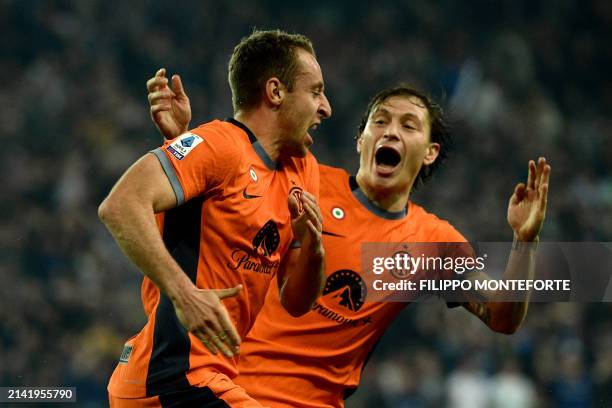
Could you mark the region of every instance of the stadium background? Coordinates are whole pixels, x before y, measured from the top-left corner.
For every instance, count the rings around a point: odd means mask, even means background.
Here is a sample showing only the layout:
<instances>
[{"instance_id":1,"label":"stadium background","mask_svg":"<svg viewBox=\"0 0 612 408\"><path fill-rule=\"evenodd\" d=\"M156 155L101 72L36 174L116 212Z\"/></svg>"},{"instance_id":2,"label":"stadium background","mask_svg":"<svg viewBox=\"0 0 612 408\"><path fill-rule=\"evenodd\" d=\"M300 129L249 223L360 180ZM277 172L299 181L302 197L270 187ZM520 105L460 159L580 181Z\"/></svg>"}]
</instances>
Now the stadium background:
<instances>
[{"instance_id":1,"label":"stadium background","mask_svg":"<svg viewBox=\"0 0 612 408\"><path fill-rule=\"evenodd\" d=\"M352 139L368 99L380 88L402 81L413 83L442 99L452 115L457 149L442 173L412 198L453 223L471 240L511 240L511 233L505 221L506 202L516 181L524 178L527 160L544 153L553 167L548 216L542 236L547 241L612 241L612 178L610 161L612 125L612 3L606 0L472 1L358 1L329 4L272 1L229 3L210 1L56 1L0 0L0 65L4 80L0 90L0 124L2 180L0 255L0 385L76 385L80 406L103 406L105 387L125 340L142 326L144 318L139 298L140 273L127 262L96 217L97 205L129 163L161 142L148 117L145 82L160 66L181 74L194 108L194 124L232 113L225 66L234 45L254 28L282 28L306 34L315 42L334 116L317 131L315 152L321 162L355 170L358 162ZM612 406L612 311L611 304L532 304L525 326L512 337L493 334L464 310L446 311L443 304L412 305L387 334L367 366L360 391L349 400L348 407L508 407L531 406L579 407Z\"/></svg>"}]
</instances>

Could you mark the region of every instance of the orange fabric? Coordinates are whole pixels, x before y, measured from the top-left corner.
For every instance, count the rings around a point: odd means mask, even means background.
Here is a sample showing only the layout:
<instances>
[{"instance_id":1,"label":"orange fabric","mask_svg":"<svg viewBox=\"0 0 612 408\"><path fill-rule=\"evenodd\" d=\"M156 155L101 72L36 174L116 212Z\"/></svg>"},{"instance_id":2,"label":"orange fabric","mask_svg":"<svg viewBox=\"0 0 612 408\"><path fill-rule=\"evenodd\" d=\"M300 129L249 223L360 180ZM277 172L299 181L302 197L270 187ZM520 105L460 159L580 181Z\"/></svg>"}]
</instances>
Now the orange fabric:
<instances>
[{"instance_id":1,"label":"orange fabric","mask_svg":"<svg viewBox=\"0 0 612 408\"><path fill-rule=\"evenodd\" d=\"M163 408L160 402L158 396L141 398L119 398L109 394L109 404L110 408Z\"/></svg>"},{"instance_id":2,"label":"orange fabric","mask_svg":"<svg viewBox=\"0 0 612 408\"><path fill-rule=\"evenodd\" d=\"M312 311L297 319L290 316L281 306L276 284L272 283L263 307L252 330L241 348L239 368L241 373L234 381L260 402L275 407L342 407L344 390L357 387L365 360L390 323L407 304L396 302L359 302L361 288L365 280L361 270L361 242L465 242L464 238L447 222L439 219L414 203L410 203L407 216L401 219L387 219L373 214L356 199L349 186L349 175L342 170L320 165L321 191L320 205L324 219L323 230L338 236L324 234L327 280L324 292Z\"/></svg>"},{"instance_id":3,"label":"orange fabric","mask_svg":"<svg viewBox=\"0 0 612 408\"><path fill-rule=\"evenodd\" d=\"M231 408L264 408L261 404L247 394L244 388L237 385L225 375L221 374L218 374L206 384L214 393L218 397L226 402ZM203 386L202 384L197 386Z\"/></svg>"},{"instance_id":4,"label":"orange fabric","mask_svg":"<svg viewBox=\"0 0 612 408\"><path fill-rule=\"evenodd\" d=\"M236 385L226 376L222 374L218 374L204 384L198 384L194 386L197 388L208 387L214 393L216 397L221 399L227 403L231 408L263 408L263 406L248 395L242 387ZM119 398L109 394L109 402L111 408L162 408L159 396L139 398Z\"/></svg>"},{"instance_id":5,"label":"orange fabric","mask_svg":"<svg viewBox=\"0 0 612 408\"><path fill-rule=\"evenodd\" d=\"M201 206L201 217L187 222L200 222L200 238L196 285L201 288L230 288L242 283L243 287L240 295L223 301L240 336L246 335L262 305L270 282L274 281L280 260L290 246L292 235L287 200L292 189L301 188L318 196L318 167L311 153L304 159L289 158L274 170L268 167L249 139L248 133L236 124L217 120L203 125L167 143L154 154L165 154L171 184L173 175L175 191L183 192L186 201L198 198L205 198ZM109 383L109 392L115 396L125 398L145 398L155 333L156 313L160 304L160 290L146 277L141 290L143 304L149 320L141 332L125 343L133 348L128 361L119 363ZM211 355L199 340L189 334L189 370L185 373L190 385L199 384L221 372L231 378L237 374L237 360ZM164 220L158 217L158 226L169 228L169 211ZM277 230L279 234L272 236L259 234L267 224L265 231ZM190 148L179 150L181 141Z\"/></svg>"}]
</instances>

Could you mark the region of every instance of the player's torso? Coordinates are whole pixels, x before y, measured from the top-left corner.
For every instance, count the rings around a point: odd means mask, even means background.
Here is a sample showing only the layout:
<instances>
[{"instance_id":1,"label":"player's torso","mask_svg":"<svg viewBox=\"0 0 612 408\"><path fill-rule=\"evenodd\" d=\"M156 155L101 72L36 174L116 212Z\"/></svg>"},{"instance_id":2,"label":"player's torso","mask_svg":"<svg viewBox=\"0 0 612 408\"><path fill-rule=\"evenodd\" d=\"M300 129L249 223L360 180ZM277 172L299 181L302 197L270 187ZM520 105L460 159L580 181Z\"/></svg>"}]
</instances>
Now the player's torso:
<instances>
[{"instance_id":1,"label":"player's torso","mask_svg":"<svg viewBox=\"0 0 612 408\"><path fill-rule=\"evenodd\" d=\"M317 301L312 311L297 319L291 317L282 308L273 284L254 327L243 345L238 382L263 401L274 406L292 406L281 404L282 399L292 396L294 404L309 406L340 406L344 391L357 385L363 364L377 341L390 323L406 304L400 303L366 302L368 288L361 267L361 246L363 242L407 241L414 233L405 219L384 218L384 214L374 215L358 201L349 187L346 173L325 174L325 167L321 166L321 194L320 205L324 220L324 246L326 250L326 282L322 295ZM265 385L264 381L278 383L282 390ZM322 383L326 383L321 387L313 387L311 382ZM262 382L261 388L250 385Z\"/></svg>"},{"instance_id":2,"label":"player's torso","mask_svg":"<svg viewBox=\"0 0 612 408\"><path fill-rule=\"evenodd\" d=\"M214 289L230 288L242 283L243 288L239 295L222 300L240 336L244 337L249 330L264 300L270 281L275 280L281 258L290 246L292 235L287 200L294 190L305 189L310 182L304 170L304 162L291 159L280 165L272 162L246 134L234 131L227 140L232 144L232 168L228 170L229 176L202 195L192 197L181 205L165 213L162 220L158 220L166 247L183 270L198 287ZM115 394L128 397L141 396L146 389L147 394L169 392L184 372L192 385L204 381L211 369L232 377L236 372L237 359L228 359L219 355L213 357L191 333L187 334L176 318L172 303L146 278L142 288L143 302L149 318L148 323L138 335L128 341L131 357L118 365L109 389ZM196 181L198 175L189 174ZM208 138L204 132L200 138ZM188 185L181 181L184 189Z\"/></svg>"}]
</instances>

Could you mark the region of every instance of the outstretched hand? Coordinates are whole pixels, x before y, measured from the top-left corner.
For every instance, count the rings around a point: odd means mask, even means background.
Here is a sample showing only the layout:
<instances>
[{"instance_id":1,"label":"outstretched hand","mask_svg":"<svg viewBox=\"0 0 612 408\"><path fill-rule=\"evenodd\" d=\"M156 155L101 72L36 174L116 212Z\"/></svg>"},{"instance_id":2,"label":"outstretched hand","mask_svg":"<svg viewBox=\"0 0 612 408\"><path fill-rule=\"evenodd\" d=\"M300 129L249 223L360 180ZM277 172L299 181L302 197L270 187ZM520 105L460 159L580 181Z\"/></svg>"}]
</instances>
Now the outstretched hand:
<instances>
[{"instance_id":1,"label":"outstretched hand","mask_svg":"<svg viewBox=\"0 0 612 408\"><path fill-rule=\"evenodd\" d=\"M240 338L233 324L225 307L220 300L238 295L243 286L239 285L233 288L223 289L199 289L194 286L190 291L184 292L173 302L177 317L182 325L202 342L213 355L220 351L228 357L233 357L239 350Z\"/></svg>"},{"instance_id":2,"label":"outstretched hand","mask_svg":"<svg viewBox=\"0 0 612 408\"><path fill-rule=\"evenodd\" d=\"M185 92L179 75L176 74L172 76L172 87L168 87L168 78L166 78L166 68L161 68L156 72L155 76L147 81L148 99L150 106L150 113L153 121L158 129L166 139L172 139L186 132L191 118L191 110L189 98Z\"/></svg>"},{"instance_id":3,"label":"outstretched hand","mask_svg":"<svg viewBox=\"0 0 612 408\"><path fill-rule=\"evenodd\" d=\"M322 216L315 196L303 190L300 194L289 194L288 204L291 216L292 228L295 239L299 240L302 248L311 251L311 253L319 255L323 253L322 240Z\"/></svg>"},{"instance_id":4,"label":"outstretched hand","mask_svg":"<svg viewBox=\"0 0 612 408\"><path fill-rule=\"evenodd\" d=\"M532 160L529 161L528 177L527 184L521 183L517 184L509 202L507 216L508 222L514 232L516 239L520 241L530 242L538 239L539 233L542 227L545 216L547 204L547 197L549 185L549 178L551 170L551 166L547 164L545 157L540 157L537 164Z\"/></svg>"}]
</instances>

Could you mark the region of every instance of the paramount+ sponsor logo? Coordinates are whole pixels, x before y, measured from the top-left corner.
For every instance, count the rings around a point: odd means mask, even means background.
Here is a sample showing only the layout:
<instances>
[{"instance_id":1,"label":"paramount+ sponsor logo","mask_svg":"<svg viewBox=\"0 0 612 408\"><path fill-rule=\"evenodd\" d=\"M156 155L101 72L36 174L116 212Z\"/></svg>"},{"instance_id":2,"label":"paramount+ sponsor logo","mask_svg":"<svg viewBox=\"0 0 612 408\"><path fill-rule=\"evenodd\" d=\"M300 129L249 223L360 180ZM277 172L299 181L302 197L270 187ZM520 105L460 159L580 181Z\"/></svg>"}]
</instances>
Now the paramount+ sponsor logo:
<instances>
[{"instance_id":1,"label":"paramount+ sponsor logo","mask_svg":"<svg viewBox=\"0 0 612 408\"><path fill-rule=\"evenodd\" d=\"M269 261L267 258L275 254L280 243L280 236L277 225L273 220L269 220L258 232L252 240L252 246L251 250L237 249L232 250L231 260L227 262L227 266L233 270L242 270L269 275L274 273L280 265L280 261Z\"/></svg>"},{"instance_id":2,"label":"paramount+ sponsor logo","mask_svg":"<svg viewBox=\"0 0 612 408\"><path fill-rule=\"evenodd\" d=\"M336 322L340 324L347 324L353 327L372 323L371 317L356 319L344 315L354 313L360 310L367 293L367 288L364 282L356 272L347 269L343 269L335 272L328 276L322 295L328 305L334 304L336 310L332 310L318 302L313 306L313 311L328 319Z\"/></svg>"}]
</instances>

